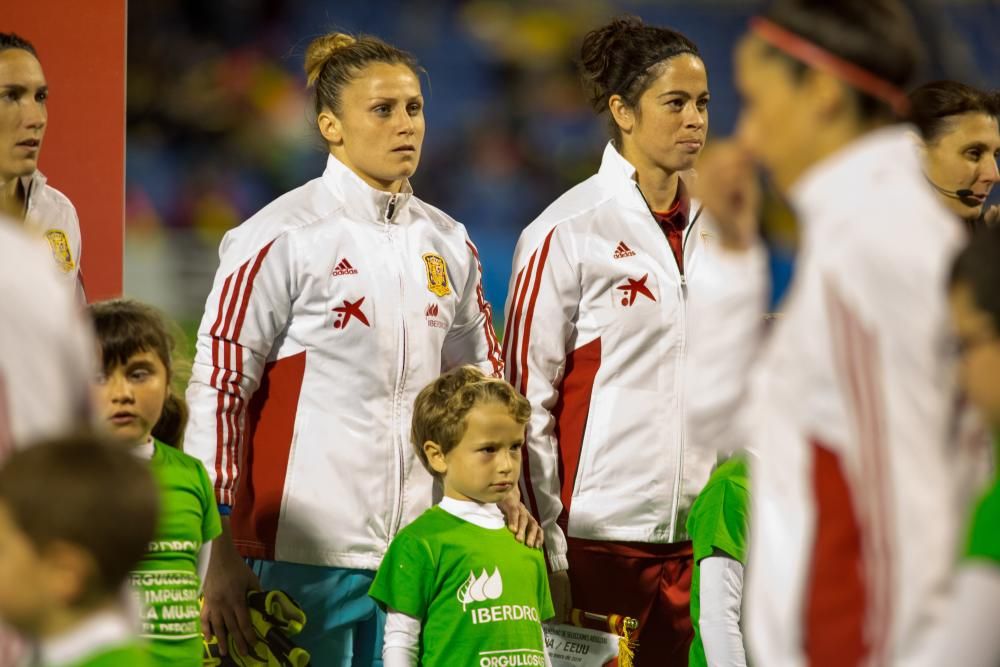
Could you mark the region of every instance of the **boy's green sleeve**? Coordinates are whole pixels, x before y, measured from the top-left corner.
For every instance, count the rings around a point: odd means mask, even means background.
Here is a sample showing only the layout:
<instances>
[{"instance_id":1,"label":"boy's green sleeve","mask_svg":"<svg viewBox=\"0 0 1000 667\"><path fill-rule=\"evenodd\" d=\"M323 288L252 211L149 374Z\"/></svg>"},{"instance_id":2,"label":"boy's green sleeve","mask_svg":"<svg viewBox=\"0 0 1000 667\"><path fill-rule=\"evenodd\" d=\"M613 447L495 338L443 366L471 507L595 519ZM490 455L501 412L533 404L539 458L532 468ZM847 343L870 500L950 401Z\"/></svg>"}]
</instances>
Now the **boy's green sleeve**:
<instances>
[{"instance_id":1,"label":"boy's green sleeve","mask_svg":"<svg viewBox=\"0 0 1000 667\"><path fill-rule=\"evenodd\" d=\"M726 481L709 486L697 499L688 518L687 529L691 537L695 562L699 562L713 553L717 548L734 559L742 563L746 562L747 526L750 500L748 492L742 486Z\"/></svg>"},{"instance_id":2,"label":"boy's green sleeve","mask_svg":"<svg viewBox=\"0 0 1000 667\"><path fill-rule=\"evenodd\" d=\"M423 540L412 537L402 532L392 541L369 590L369 595L384 608L390 608L421 620L425 618L428 607L432 598L435 579L435 569L432 555L428 546Z\"/></svg>"},{"instance_id":3,"label":"boy's green sleeve","mask_svg":"<svg viewBox=\"0 0 1000 667\"><path fill-rule=\"evenodd\" d=\"M982 499L975 510L970 528L966 553L966 558L984 559L1000 565L1000 509L1000 482Z\"/></svg>"},{"instance_id":4,"label":"boy's green sleeve","mask_svg":"<svg viewBox=\"0 0 1000 667\"><path fill-rule=\"evenodd\" d=\"M202 541L205 545L220 535L222 531L221 520L215 500L214 491L203 464L199 461L197 465L199 483L200 487L199 494L202 507Z\"/></svg>"}]
</instances>

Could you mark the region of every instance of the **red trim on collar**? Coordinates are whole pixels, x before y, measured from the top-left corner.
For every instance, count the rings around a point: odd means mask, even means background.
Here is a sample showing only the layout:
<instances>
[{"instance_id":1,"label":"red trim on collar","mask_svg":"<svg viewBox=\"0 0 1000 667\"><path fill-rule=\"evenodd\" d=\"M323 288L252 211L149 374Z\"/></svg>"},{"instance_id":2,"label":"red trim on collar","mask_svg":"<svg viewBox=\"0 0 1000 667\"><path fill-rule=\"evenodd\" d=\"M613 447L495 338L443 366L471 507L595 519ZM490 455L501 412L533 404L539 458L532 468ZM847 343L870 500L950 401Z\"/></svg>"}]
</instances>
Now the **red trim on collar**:
<instances>
[{"instance_id":1,"label":"red trim on collar","mask_svg":"<svg viewBox=\"0 0 1000 667\"><path fill-rule=\"evenodd\" d=\"M678 179L677 191L674 202L668 210L664 212L654 211L652 213L659 223L666 228L682 231L686 228L690 214L690 198L682 180Z\"/></svg>"}]
</instances>

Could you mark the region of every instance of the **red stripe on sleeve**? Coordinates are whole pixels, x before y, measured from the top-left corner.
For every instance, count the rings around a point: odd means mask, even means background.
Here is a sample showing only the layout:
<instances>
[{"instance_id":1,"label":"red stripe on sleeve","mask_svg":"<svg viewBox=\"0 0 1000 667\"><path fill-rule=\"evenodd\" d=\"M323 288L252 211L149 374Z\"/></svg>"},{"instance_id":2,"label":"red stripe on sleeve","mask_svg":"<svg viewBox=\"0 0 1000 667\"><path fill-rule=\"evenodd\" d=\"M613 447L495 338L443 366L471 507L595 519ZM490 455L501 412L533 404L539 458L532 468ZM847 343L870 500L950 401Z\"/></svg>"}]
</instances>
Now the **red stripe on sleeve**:
<instances>
[{"instance_id":1,"label":"red stripe on sleeve","mask_svg":"<svg viewBox=\"0 0 1000 667\"><path fill-rule=\"evenodd\" d=\"M221 349L221 367L223 371L216 387L219 392L217 419L221 422L223 435L219 452L220 470L225 466L224 481L221 487L222 503L232 504L232 462L229 457L231 440L236 436L230 408L233 398L233 354L231 338L231 324L236 311L240 293L245 287L246 271L250 264L249 259L238 270L229 298L223 325L220 335Z\"/></svg>"},{"instance_id":2,"label":"red stripe on sleeve","mask_svg":"<svg viewBox=\"0 0 1000 667\"><path fill-rule=\"evenodd\" d=\"M866 621L870 629L873 657L877 663L887 649L887 642L891 635L893 574L891 533L893 529L891 480L886 459L883 422L884 402L878 380L879 363L875 335L864 326L833 284L827 282L826 295L836 367L844 391L848 414L856 440L859 465L859 487L856 494L868 583L867 612Z\"/></svg>"},{"instance_id":3,"label":"red stripe on sleeve","mask_svg":"<svg viewBox=\"0 0 1000 667\"><path fill-rule=\"evenodd\" d=\"M492 307L485 298L482 282L482 267L478 252L475 246L471 241L467 240L467 244L475 259L478 273L477 288L477 301L480 312L485 315L484 328L484 333L487 345L488 354L493 370L493 376L499 378L503 377L503 360L501 356L500 347L493 328L493 320Z\"/></svg>"},{"instance_id":4,"label":"red stripe on sleeve","mask_svg":"<svg viewBox=\"0 0 1000 667\"><path fill-rule=\"evenodd\" d=\"M887 661L888 640L891 635L892 611L893 554L892 537L894 529L894 513L892 509L892 480L888 466L883 420L884 403L879 382L879 362L877 344L874 333L861 327L859 322L857 334L857 351L858 369L868 408L868 439L861 441L865 462L863 466L865 490L868 503L869 521L874 527L869 536L872 543L873 596L872 625L876 630L874 637L876 661Z\"/></svg>"},{"instance_id":5,"label":"red stripe on sleeve","mask_svg":"<svg viewBox=\"0 0 1000 667\"><path fill-rule=\"evenodd\" d=\"M519 382L521 394L527 396L527 385L529 373L528 358L528 353L533 315L538 296L551 241L555 228L548 234L542 247L531 296L527 309L523 340L521 342L521 362L522 372Z\"/></svg>"},{"instance_id":6,"label":"red stripe on sleeve","mask_svg":"<svg viewBox=\"0 0 1000 667\"><path fill-rule=\"evenodd\" d=\"M512 334L512 325L518 302L517 295L520 288L522 279L525 273L525 269L523 269L517 274L514 285L512 289L511 306L510 311L506 316L502 355L508 370L512 362L510 356L510 341Z\"/></svg>"},{"instance_id":7,"label":"red stripe on sleeve","mask_svg":"<svg viewBox=\"0 0 1000 667\"><path fill-rule=\"evenodd\" d=\"M264 259L273 245L273 240L260 250L246 279L238 314L232 332L227 338L227 369L229 365L229 354L233 355L234 372L230 383L230 392L227 416L231 430L226 444L227 452L227 473L231 481L235 479L237 459L239 452L238 445L243 436L240 422L245 400L241 393L241 382L243 375L243 347L239 342L255 280ZM226 494L231 500L233 491L229 489ZM227 329L230 317L227 314Z\"/></svg>"},{"instance_id":8,"label":"red stripe on sleeve","mask_svg":"<svg viewBox=\"0 0 1000 667\"><path fill-rule=\"evenodd\" d=\"M212 342L212 361L213 367L210 384L217 391L216 422L216 434L217 438L215 458L215 489L218 502L223 502L223 478L222 465L225 437L224 421L222 417L224 410L224 400L225 396L219 383L219 377L222 364L220 357L221 328L226 310L227 301L230 297L230 290L235 274L231 274L225 279L220 296L217 317L210 331Z\"/></svg>"},{"instance_id":9,"label":"red stripe on sleeve","mask_svg":"<svg viewBox=\"0 0 1000 667\"><path fill-rule=\"evenodd\" d=\"M510 346L511 354L511 358L508 362L508 381L516 388L519 369L518 363L517 352L518 342L520 334L520 327L525 299L531 280L533 274L534 264L537 256L537 252L532 254L527 267L524 281L521 287L521 292L517 296L516 304L513 310L514 319L513 322L513 333Z\"/></svg>"}]
</instances>

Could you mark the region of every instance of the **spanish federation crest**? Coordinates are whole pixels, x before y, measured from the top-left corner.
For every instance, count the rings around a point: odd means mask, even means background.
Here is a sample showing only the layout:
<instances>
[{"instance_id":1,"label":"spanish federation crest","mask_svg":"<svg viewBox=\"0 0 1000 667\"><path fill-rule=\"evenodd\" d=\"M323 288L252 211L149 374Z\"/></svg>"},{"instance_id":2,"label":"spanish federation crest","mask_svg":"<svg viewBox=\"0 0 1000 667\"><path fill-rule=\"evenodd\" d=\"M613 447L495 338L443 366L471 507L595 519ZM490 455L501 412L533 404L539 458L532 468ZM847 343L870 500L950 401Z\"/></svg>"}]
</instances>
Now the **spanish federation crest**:
<instances>
[{"instance_id":1,"label":"spanish federation crest","mask_svg":"<svg viewBox=\"0 0 1000 667\"><path fill-rule=\"evenodd\" d=\"M64 232L60 230L53 229L46 232L45 237L49 244L54 258L57 264L63 272L70 272L75 266L68 240Z\"/></svg>"},{"instance_id":2,"label":"spanish federation crest","mask_svg":"<svg viewBox=\"0 0 1000 667\"><path fill-rule=\"evenodd\" d=\"M427 275L427 284L428 290L440 297L447 295L451 293L451 289L448 282L448 278L446 262L440 255L433 253L427 253L422 256L424 261Z\"/></svg>"}]
</instances>

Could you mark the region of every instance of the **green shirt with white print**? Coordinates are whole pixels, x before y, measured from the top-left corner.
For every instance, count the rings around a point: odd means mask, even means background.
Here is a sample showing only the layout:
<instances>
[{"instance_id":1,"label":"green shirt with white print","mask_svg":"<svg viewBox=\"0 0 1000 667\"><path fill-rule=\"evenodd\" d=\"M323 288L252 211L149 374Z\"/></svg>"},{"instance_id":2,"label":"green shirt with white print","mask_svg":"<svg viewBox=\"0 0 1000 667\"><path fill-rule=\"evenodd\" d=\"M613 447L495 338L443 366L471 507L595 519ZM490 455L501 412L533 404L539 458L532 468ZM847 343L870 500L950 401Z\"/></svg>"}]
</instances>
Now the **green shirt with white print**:
<instances>
[{"instance_id":1,"label":"green shirt with white print","mask_svg":"<svg viewBox=\"0 0 1000 667\"><path fill-rule=\"evenodd\" d=\"M439 507L432 507L400 532L389 546L369 593L381 605L420 619L422 628L418 663L425 667L452 667L460 665L503 665L544 666L545 660L541 622L554 616L548 584L547 571L542 552L519 543L506 527L491 529L478 526L453 515Z\"/></svg>"}]
</instances>

